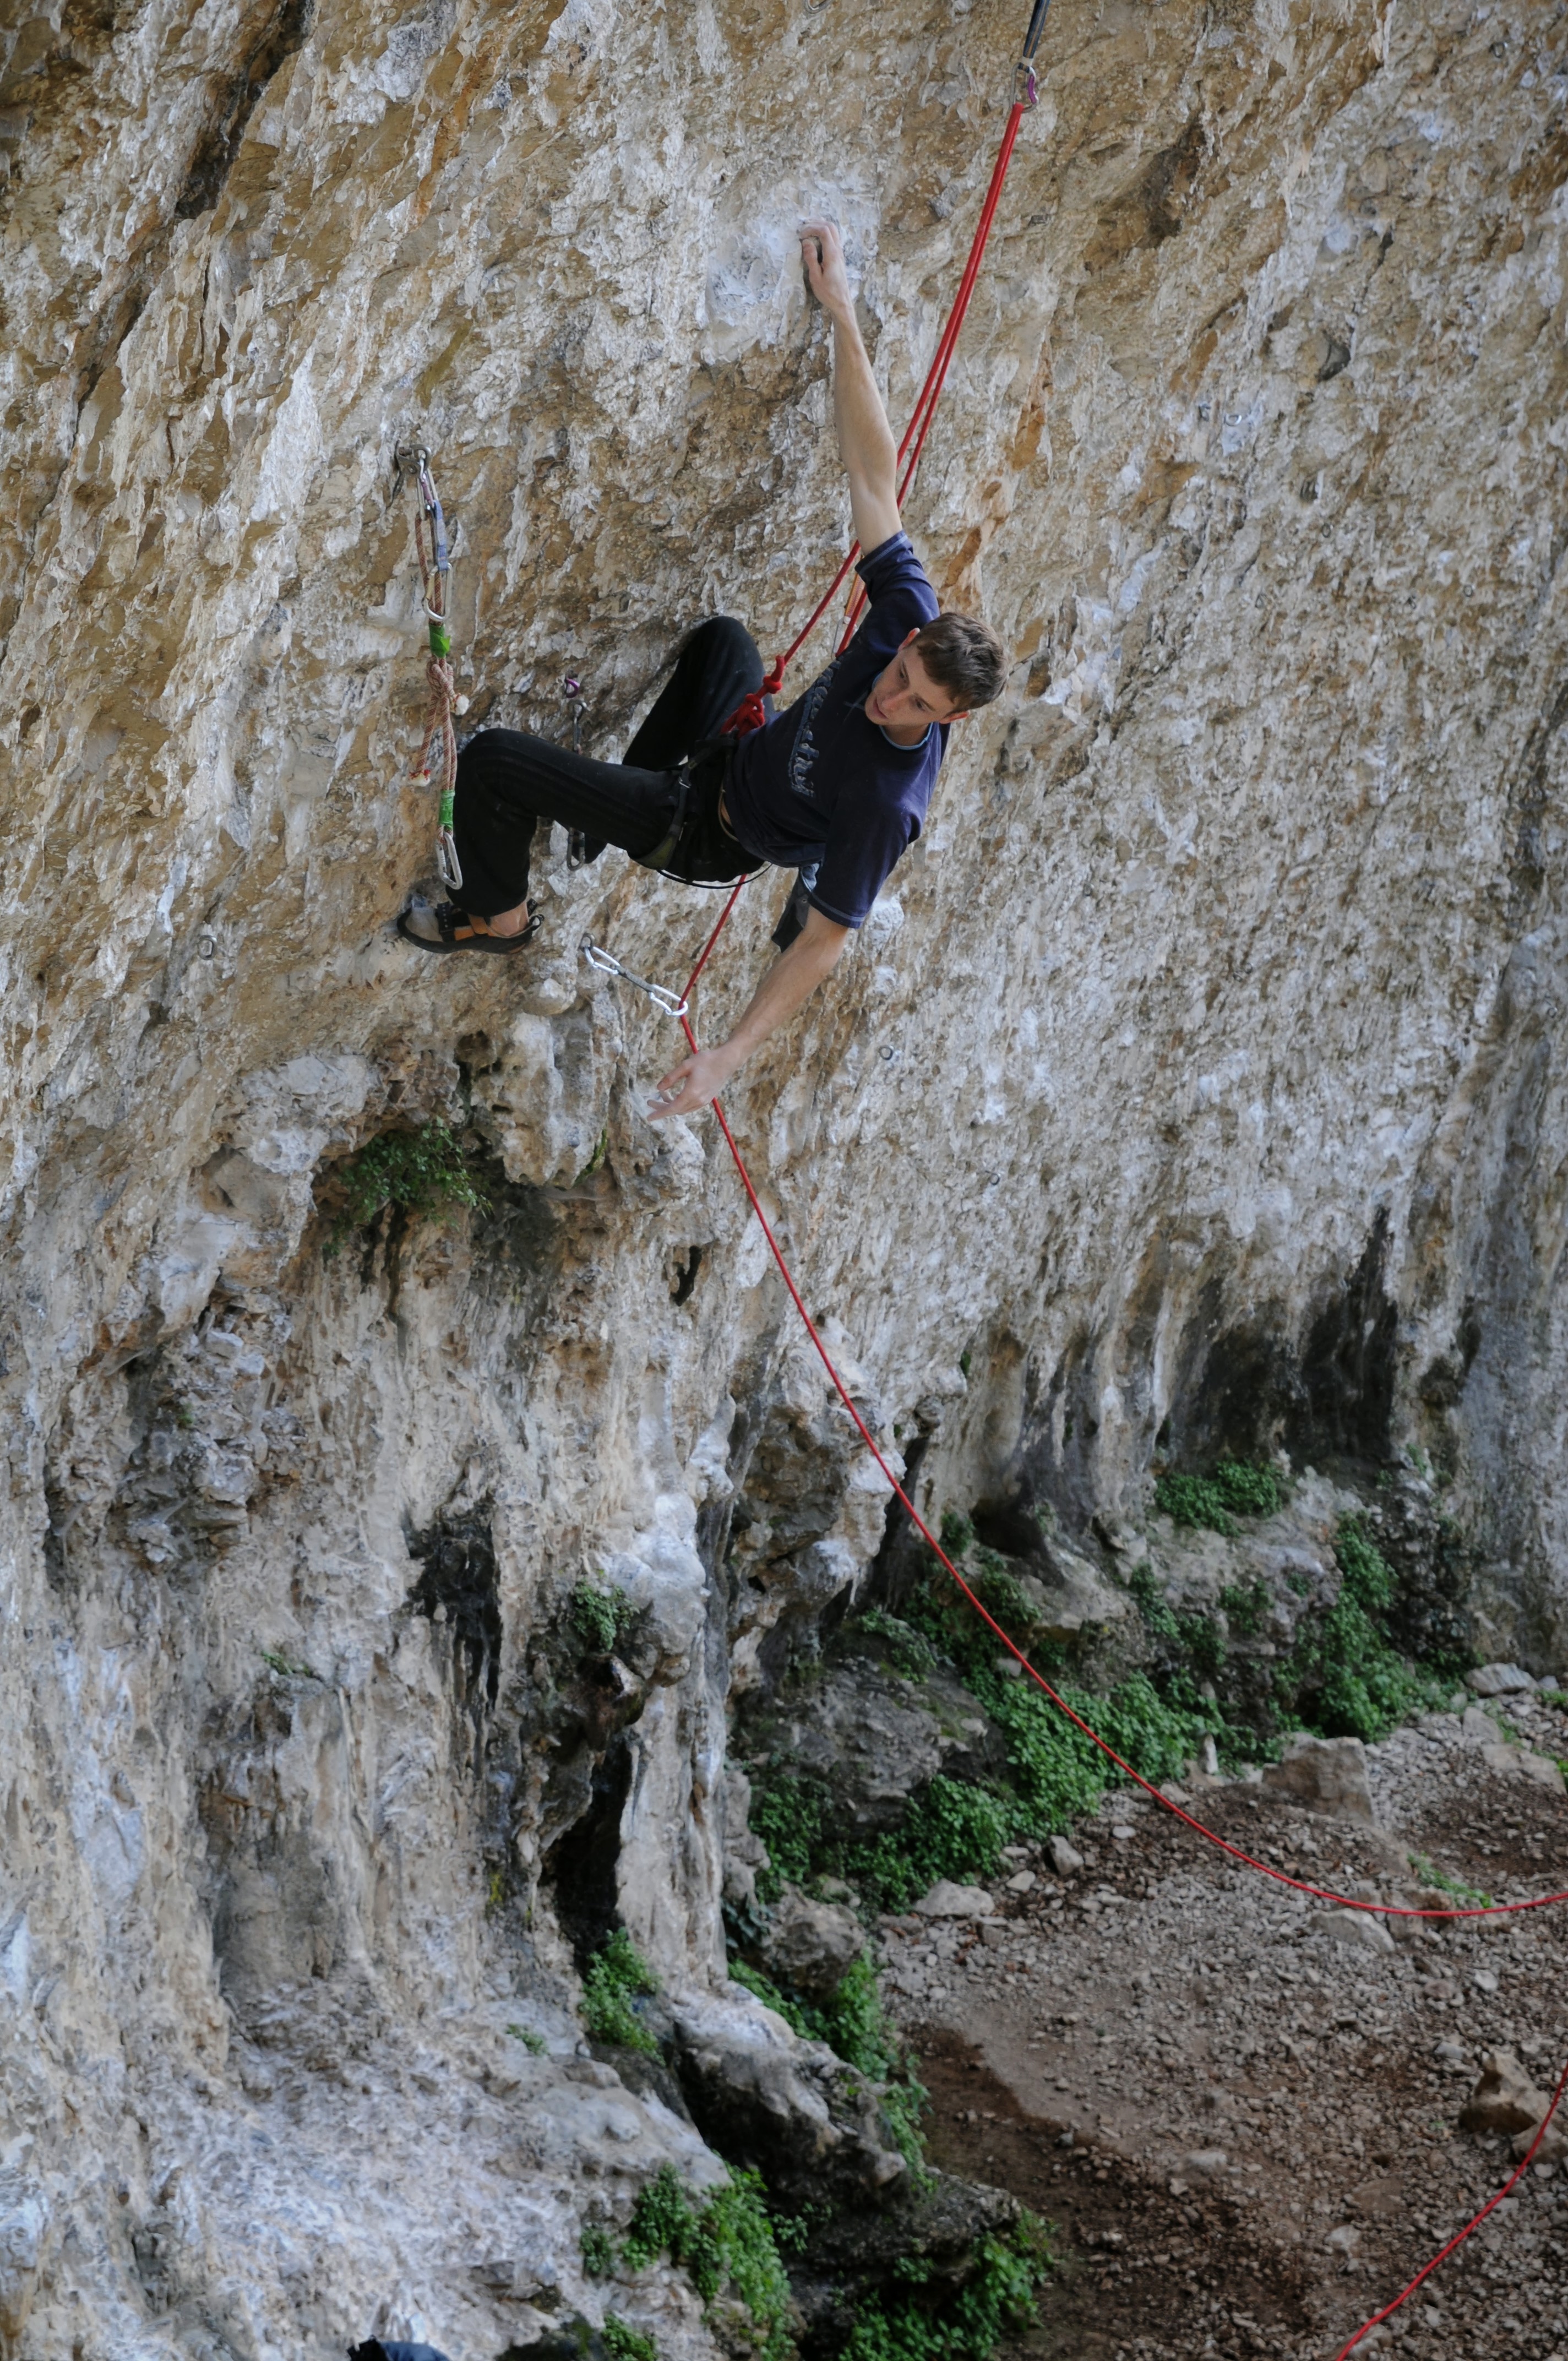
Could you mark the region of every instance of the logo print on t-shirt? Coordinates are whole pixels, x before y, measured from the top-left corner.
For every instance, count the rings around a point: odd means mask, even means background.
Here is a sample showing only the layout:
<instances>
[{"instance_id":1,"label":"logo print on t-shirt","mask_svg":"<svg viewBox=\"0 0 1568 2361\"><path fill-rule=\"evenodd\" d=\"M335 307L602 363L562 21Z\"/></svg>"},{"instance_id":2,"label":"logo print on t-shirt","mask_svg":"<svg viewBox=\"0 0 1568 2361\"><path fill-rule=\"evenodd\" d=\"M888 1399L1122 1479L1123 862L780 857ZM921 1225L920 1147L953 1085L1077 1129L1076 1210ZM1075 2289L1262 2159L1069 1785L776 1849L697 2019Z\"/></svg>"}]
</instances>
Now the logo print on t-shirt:
<instances>
[{"instance_id":1,"label":"logo print on t-shirt","mask_svg":"<svg viewBox=\"0 0 1568 2361\"><path fill-rule=\"evenodd\" d=\"M813 684L803 701L803 711L789 758L788 776L791 788L807 800L816 801L809 778L818 752L812 732L813 727L839 666L837 657Z\"/></svg>"}]
</instances>

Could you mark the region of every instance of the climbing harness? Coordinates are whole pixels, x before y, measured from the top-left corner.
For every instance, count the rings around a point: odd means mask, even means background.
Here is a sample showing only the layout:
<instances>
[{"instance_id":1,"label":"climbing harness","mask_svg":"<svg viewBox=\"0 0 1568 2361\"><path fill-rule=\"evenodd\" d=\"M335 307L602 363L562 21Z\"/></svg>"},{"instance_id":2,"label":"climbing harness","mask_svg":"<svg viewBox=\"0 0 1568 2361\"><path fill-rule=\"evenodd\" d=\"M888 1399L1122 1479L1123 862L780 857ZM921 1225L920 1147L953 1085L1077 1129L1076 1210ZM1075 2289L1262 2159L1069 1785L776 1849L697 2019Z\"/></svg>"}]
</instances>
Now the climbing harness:
<instances>
[{"instance_id":1,"label":"climbing harness","mask_svg":"<svg viewBox=\"0 0 1568 2361\"><path fill-rule=\"evenodd\" d=\"M422 743L410 776L421 784L438 781L437 871L443 884L454 891L462 887L463 875L453 832L457 757L455 717L467 710L468 698L456 693L451 660L449 590L451 569L446 522L424 445L409 445L395 450L394 500L407 477L416 491L415 540L428 633L427 681L430 693ZM430 547L427 555L424 528L429 525Z\"/></svg>"},{"instance_id":2,"label":"climbing harness","mask_svg":"<svg viewBox=\"0 0 1568 2361\"><path fill-rule=\"evenodd\" d=\"M626 968L614 955L585 935L580 944L581 955L594 969L630 984L649 996L661 1009L673 1017L685 1020L688 1005L686 998L679 998L668 990L643 978Z\"/></svg>"}]
</instances>

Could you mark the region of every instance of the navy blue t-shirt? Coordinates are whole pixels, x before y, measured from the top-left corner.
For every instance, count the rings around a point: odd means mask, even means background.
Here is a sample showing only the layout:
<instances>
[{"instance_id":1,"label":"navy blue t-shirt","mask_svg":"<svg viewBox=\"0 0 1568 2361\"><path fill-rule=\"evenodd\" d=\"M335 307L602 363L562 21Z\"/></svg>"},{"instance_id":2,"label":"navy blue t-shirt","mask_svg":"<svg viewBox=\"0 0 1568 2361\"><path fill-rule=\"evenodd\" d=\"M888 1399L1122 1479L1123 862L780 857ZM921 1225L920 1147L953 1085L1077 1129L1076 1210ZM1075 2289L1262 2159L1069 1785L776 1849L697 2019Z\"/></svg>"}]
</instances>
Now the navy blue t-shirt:
<instances>
[{"instance_id":1,"label":"navy blue t-shirt","mask_svg":"<svg viewBox=\"0 0 1568 2361\"><path fill-rule=\"evenodd\" d=\"M740 741L726 778L725 798L734 833L744 849L760 861L800 869L810 904L837 924L857 928L864 922L886 877L922 826L949 733L947 724L933 724L918 745L898 746L863 711L866 697L910 631L935 619L939 603L906 535L900 532L861 560L857 569L869 592L870 609L850 645L784 713Z\"/></svg>"}]
</instances>

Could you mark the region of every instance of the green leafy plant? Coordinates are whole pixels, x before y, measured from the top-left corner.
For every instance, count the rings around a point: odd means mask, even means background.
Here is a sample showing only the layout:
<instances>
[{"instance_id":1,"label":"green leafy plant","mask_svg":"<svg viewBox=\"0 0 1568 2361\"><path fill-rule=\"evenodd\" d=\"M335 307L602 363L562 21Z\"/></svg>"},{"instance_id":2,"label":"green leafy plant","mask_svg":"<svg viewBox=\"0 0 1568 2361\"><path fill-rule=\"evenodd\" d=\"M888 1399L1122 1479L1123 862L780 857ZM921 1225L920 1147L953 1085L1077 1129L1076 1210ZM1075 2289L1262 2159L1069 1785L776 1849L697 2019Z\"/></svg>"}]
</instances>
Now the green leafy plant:
<instances>
[{"instance_id":1,"label":"green leafy plant","mask_svg":"<svg viewBox=\"0 0 1568 2361\"><path fill-rule=\"evenodd\" d=\"M758 1896L767 1905L777 1899L784 1883L805 1885L813 1875L813 1864L823 1847L825 1826L831 1818L831 1801L825 1784L807 1776L775 1784L754 1784L750 1827L762 1839L769 1856L769 1866L756 1877Z\"/></svg>"},{"instance_id":2,"label":"green leafy plant","mask_svg":"<svg viewBox=\"0 0 1568 2361\"><path fill-rule=\"evenodd\" d=\"M943 1510L938 1530L943 1547L953 1556L962 1555L974 1542L974 1530L970 1519L961 1511L948 1507Z\"/></svg>"},{"instance_id":3,"label":"green leafy plant","mask_svg":"<svg viewBox=\"0 0 1568 2361\"><path fill-rule=\"evenodd\" d=\"M1014 1832L1014 1816L1007 1799L993 1791L938 1774L912 1798L898 1831L874 1839L855 1854L853 1882L883 1909L905 1909L940 1879L964 1883L995 1874L1002 1847Z\"/></svg>"},{"instance_id":4,"label":"green leafy plant","mask_svg":"<svg viewBox=\"0 0 1568 2361\"><path fill-rule=\"evenodd\" d=\"M1297 1698L1307 1724L1328 1736L1356 1736L1371 1743L1420 1710L1439 1710L1445 1699L1452 1668L1418 1669L1399 1655L1388 1637L1387 1617L1396 1596L1396 1576L1357 1517L1341 1521L1334 1545L1342 1574L1341 1590L1331 1607L1303 1621L1292 1653L1275 1684L1283 1719L1293 1717Z\"/></svg>"},{"instance_id":5,"label":"green leafy plant","mask_svg":"<svg viewBox=\"0 0 1568 2361\"><path fill-rule=\"evenodd\" d=\"M733 2169L729 2181L696 2206L671 2165L665 2163L640 2193L620 2257L634 2270L667 2255L684 2269L707 2306L727 2291L749 2311L765 2361L780 2361L789 2351L790 2290L764 2199L761 2175L748 2169Z\"/></svg>"},{"instance_id":6,"label":"green leafy plant","mask_svg":"<svg viewBox=\"0 0 1568 2361\"><path fill-rule=\"evenodd\" d=\"M1219 1603L1232 1627L1245 1637L1255 1637L1260 1629L1269 1605L1267 1589L1261 1579L1255 1579L1250 1586L1228 1585L1220 1591Z\"/></svg>"},{"instance_id":7,"label":"green leafy plant","mask_svg":"<svg viewBox=\"0 0 1568 2361\"><path fill-rule=\"evenodd\" d=\"M1236 1515L1263 1517L1276 1514L1284 1503L1284 1489L1277 1476L1270 1468L1234 1460L1221 1462L1211 1477L1166 1472L1156 1480L1155 1505L1180 1526L1211 1528L1223 1535L1234 1535Z\"/></svg>"},{"instance_id":8,"label":"green leafy plant","mask_svg":"<svg viewBox=\"0 0 1568 2361\"><path fill-rule=\"evenodd\" d=\"M1137 1606L1146 1629L1152 1638L1173 1646L1179 1642L1179 1624L1150 1563L1146 1557L1134 1567L1127 1578L1127 1587Z\"/></svg>"},{"instance_id":9,"label":"green leafy plant","mask_svg":"<svg viewBox=\"0 0 1568 2361\"><path fill-rule=\"evenodd\" d=\"M761 2175L735 2169L729 2184L713 2193L700 2214L685 2262L697 2293L709 2304L726 2290L750 2312L765 2361L778 2361L792 2349L789 2327L792 2295L764 2201Z\"/></svg>"},{"instance_id":10,"label":"green leafy plant","mask_svg":"<svg viewBox=\"0 0 1568 2361\"><path fill-rule=\"evenodd\" d=\"M601 2224L587 2224L580 2234L580 2250L585 2274L593 2280L612 2278L617 2266L617 2247L611 2233Z\"/></svg>"},{"instance_id":11,"label":"green leafy plant","mask_svg":"<svg viewBox=\"0 0 1568 2361\"><path fill-rule=\"evenodd\" d=\"M288 1656L279 1652L261 1650L262 1660L275 1675L281 1678L318 1681L321 1677L307 1664L291 1660Z\"/></svg>"},{"instance_id":12,"label":"green leafy plant","mask_svg":"<svg viewBox=\"0 0 1568 2361\"><path fill-rule=\"evenodd\" d=\"M334 1177L345 1198L329 1236L326 1252L335 1252L351 1231L367 1229L389 1206L414 1218L463 1208L488 1211L491 1199L472 1175L458 1139L444 1118L433 1117L416 1128L380 1133L337 1169Z\"/></svg>"},{"instance_id":13,"label":"green leafy plant","mask_svg":"<svg viewBox=\"0 0 1568 2361\"><path fill-rule=\"evenodd\" d=\"M945 2285L932 2284L924 2262L906 2263L900 2274L907 2291L883 2293L865 2299L858 2309L850 2337L841 2349L846 2361L984 2361L1008 2335L1025 2329L1035 2318L1036 2291L1054 2267L1047 2230L1027 2213L1011 2235L983 2241L973 2270L956 2295Z\"/></svg>"},{"instance_id":14,"label":"green leafy plant","mask_svg":"<svg viewBox=\"0 0 1568 2361\"><path fill-rule=\"evenodd\" d=\"M1123 1780L1094 1743L1030 1684L997 1682L981 1699L1005 1732L1011 1778L1018 1800L1013 1833L1044 1836L1094 1808L1102 1791ZM1214 1716L1168 1704L1145 1675L1135 1674L1102 1697L1065 1684L1059 1693L1142 1776L1157 1783L1176 1776L1210 1730Z\"/></svg>"},{"instance_id":15,"label":"green leafy plant","mask_svg":"<svg viewBox=\"0 0 1568 2361\"><path fill-rule=\"evenodd\" d=\"M658 2347L652 2334L639 2329L615 2313L606 2313L601 2334L603 2344L612 2361L658 2361Z\"/></svg>"},{"instance_id":16,"label":"green leafy plant","mask_svg":"<svg viewBox=\"0 0 1568 2361\"><path fill-rule=\"evenodd\" d=\"M1285 1488L1276 1471L1266 1466L1227 1459L1217 1466L1213 1480L1225 1505L1232 1512L1263 1518L1277 1514L1285 1504Z\"/></svg>"},{"instance_id":17,"label":"green leafy plant","mask_svg":"<svg viewBox=\"0 0 1568 2361\"><path fill-rule=\"evenodd\" d=\"M570 1618L583 1639L597 1653L611 1653L625 1629L635 1620L635 1609L623 1594L586 1579L578 1583L572 1593L569 1604Z\"/></svg>"},{"instance_id":18,"label":"green leafy plant","mask_svg":"<svg viewBox=\"0 0 1568 2361\"><path fill-rule=\"evenodd\" d=\"M911 1798L898 1828L867 1839L846 1833L827 1784L807 1774L771 1783L765 1765L753 1766L751 1825L768 1848L771 1866L757 1880L759 1895L771 1903L785 1883L806 1886L819 1874L847 1878L869 1909L905 1910L940 1878L967 1884L996 1874L1003 1843L1055 1832L1091 1809L1122 1773L1032 1683L1000 1676L992 1646L970 1648L960 1665L975 1699L1003 1733L1008 1759L1004 1784L983 1785L939 1774ZM1157 1781L1177 1776L1208 1734L1243 1754L1253 1734L1230 1732L1220 1708L1201 1701L1186 1674L1167 1697L1141 1672L1100 1696L1058 1678L1058 1693L1146 1777ZM952 1633L956 1642L970 1639L965 1626ZM939 1618L921 1628L943 1631Z\"/></svg>"},{"instance_id":19,"label":"green leafy plant","mask_svg":"<svg viewBox=\"0 0 1568 2361\"><path fill-rule=\"evenodd\" d=\"M540 2057L546 2054L547 2046L543 2037L532 2029L514 2023L509 2023L506 2027L507 2034L516 2039L533 2056Z\"/></svg>"},{"instance_id":20,"label":"green leafy plant","mask_svg":"<svg viewBox=\"0 0 1568 2361\"><path fill-rule=\"evenodd\" d=\"M654 1994L659 1989L657 1980L640 1957L626 1929L618 1927L590 1962L585 1977L581 2013L589 2032L598 2040L653 2056L659 2045L630 2006L634 1998Z\"/></svg>"},{"instance_id":21,"label":"green leafy plant","mask_svg":"<svg viewBox=\"0 0 1568 2361\"><path fill-rule=\"evenodd\" d=\"M632 2269L640 2269L667 2252L679 2262L696 2223L696 2210L674 2167L666 2162L640 2191L621 2250L622 2260Z\"/></svg>"},{"instance_id":22,"label":"green leafy plant","mask_svg":"<svg viewBox=\"0 0 1568 2361\"><path fill-rule=\"evenodd\" d=\"M576 1175L573 1186L578 1186L600 1169L605 1161L608 1150L608 1126L600 1134L589 1159Z\"/></svg>"},{"instance_id":23,"label":"green leafy plant","mask_svg":"<svg viewBox=\"0 0 1568 2361\"><path fill-rule=\"evenodd\" d=\"M974 1588L982 1604L1011 1637L1019 1639L1031 1621L1031 1610L1019 1582L998 1553L979 1545L972 1552L975 1573Z\"/></svg>"},{"instance_id":24,"label":"green leafy plant","mask_svg":"<svg viewBox=\"0 0 1568 2361\"><path fill-rule=\"evenodd\" d=\"M1334 1548L1346 1588L1363 1608L1370 1612L1386 1611L1393 1602L1396 1585L1393 1571L1371 1540L1359 1519L1353 1517L1342 1520L1336 1534Z\"/></svg>"},{"instance_id":25,"label":"green leafy plant","mask_svg":"<svg viewBox=\"0 0 1568 2361\"><path fill-rule=\"evenodd\" d=\"M1184 1474L1166 1473L1156 1479L1155 1506L1179 1526L1211 1529L1223 1535L1234 1535L1238 1528L1213 1480Z\"/></svg>"}]
</instances>

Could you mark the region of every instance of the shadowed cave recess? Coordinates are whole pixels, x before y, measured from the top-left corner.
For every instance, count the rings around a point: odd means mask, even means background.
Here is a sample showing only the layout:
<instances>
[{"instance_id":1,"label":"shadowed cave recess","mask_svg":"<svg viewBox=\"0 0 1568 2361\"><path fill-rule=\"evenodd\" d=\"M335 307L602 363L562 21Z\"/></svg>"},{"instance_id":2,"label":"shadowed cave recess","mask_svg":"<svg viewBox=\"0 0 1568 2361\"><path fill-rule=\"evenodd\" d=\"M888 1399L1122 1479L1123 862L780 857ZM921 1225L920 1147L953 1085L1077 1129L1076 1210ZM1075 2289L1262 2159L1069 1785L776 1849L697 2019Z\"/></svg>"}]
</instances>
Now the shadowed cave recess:
<instances>
[{"instance_id":1,"label":"shadowed cave recess","mask_svg":"<svg viewBox=\"0 0 1568 2361\"><path fill-rule=\"evenodd\" d=\"M398 450L430 451L450 524L458 728L520 728L616 760L693 624L722 610L784 647L848 545L824 322L801 281L798 221L832 214L895 432L925 379L1002 139L1028 10L1014 0L717 0L689 11L617 1L67 1L1 32L0 734L6 796L0 1763L0 2361L285 2361L402 2339L463 2361L981 2361L1002 2350L1164 2356L1169 2323L1095 2323L1071 2241L1144 2166L1028 2079L1047 2037L940 2014L954 1958L1020 1982L1005 1931L1025 1911L1051 2005L1090 2016L1094 1894L1048 1848L1114 1861L1095 1765L1050 1735L890 1495L792 1311L711 1116L648 1121L679 1032L580 946L676 988L718 912L708 897L542 826L532 853L539 933L515 959L424 956L390 922L433 863L433 791L417 778L428 636ZM814 1320L878 1446L995 1617L1146 1764L1239 1831L1303 1732L1375 1763L1343 1877L1527 1878L1557 1841L1552 1770L1550 1677L1568 1675L1563 1202L1564 237L1562 11L1429 0L1054 0L990 247L905 520L944 604L985 617L1009 653L1004 693L955 732L927 821L833 974L725 1091L726 1111ZM1302 2361L1384 2278L1343 2242L1279 2263L1268 2333ZM1448 1863L1397 1750L1451 1720L1503 1831ZM748 884L692 1005L701 1038L723 1038L763 971L789 878ZM1171 2150L1129 2218L1245 2245L1245 2189L1174 2199ZM789 675L787 699L829 658L828 622ZM1216 2313L1201 2350L1256 2349Z\"/></svg>"}]
</instances>

